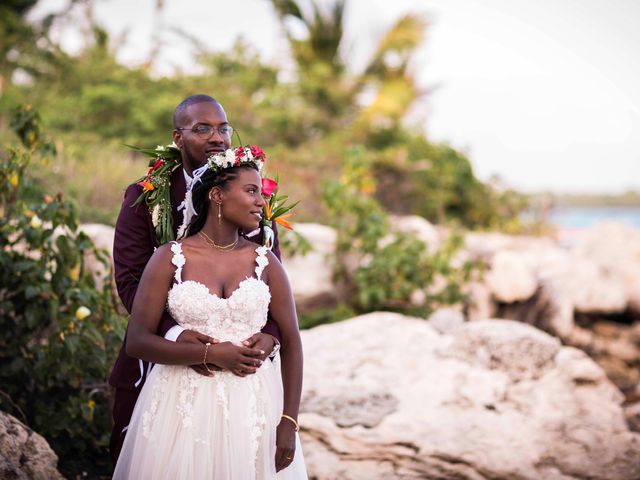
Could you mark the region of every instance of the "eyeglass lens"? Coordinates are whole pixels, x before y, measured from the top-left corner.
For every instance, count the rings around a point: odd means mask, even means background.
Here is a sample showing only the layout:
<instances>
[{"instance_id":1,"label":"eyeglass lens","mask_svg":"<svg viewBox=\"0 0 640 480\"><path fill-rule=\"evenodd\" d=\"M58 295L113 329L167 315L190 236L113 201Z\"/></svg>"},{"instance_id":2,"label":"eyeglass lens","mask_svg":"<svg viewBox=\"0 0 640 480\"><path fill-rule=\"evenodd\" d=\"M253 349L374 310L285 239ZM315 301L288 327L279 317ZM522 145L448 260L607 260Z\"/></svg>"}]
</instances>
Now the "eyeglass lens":
<instances>
[{"instance_id":1,"label":"eyeglass lens","mask_svg":"<svg viewBox=\"0 0 640 480\"><path fill-rule=\"evenodd\" d=\"M224 125L215 127L208 125L198 125L192 128L193 133L203 138L209 138L213 133L216 129L221 137L231 137L233 133L233 128L228 125Z\"/></svg>"}]
</instances>

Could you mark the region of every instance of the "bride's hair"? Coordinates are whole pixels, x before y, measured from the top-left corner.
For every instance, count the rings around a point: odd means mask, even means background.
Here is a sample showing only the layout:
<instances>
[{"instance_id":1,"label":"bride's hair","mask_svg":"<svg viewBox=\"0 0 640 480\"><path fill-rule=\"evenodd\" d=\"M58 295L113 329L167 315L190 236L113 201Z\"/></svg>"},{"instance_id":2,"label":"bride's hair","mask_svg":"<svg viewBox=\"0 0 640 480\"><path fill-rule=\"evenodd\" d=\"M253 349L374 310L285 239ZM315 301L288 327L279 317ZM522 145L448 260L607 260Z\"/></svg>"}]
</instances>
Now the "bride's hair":
<instances>
[{"instance_id":1,"label":"bride's hair","mask_svg":"<svg viewBox=\"0 0 640 480\"><path fill-rule=\"evenodd\" d=\"M209 206L209 191L216 186L225 191L230 182L236 179L241 169L250 168L259 171L255 165L250 163L245 163L240 166L227 168L223 170L215 172L209 169L200 177L200 181L193 187L192 194L193 207L197 213L188 228L187 237L197 234L203 227L207 219Z\"/></svg>"}]
</instances>

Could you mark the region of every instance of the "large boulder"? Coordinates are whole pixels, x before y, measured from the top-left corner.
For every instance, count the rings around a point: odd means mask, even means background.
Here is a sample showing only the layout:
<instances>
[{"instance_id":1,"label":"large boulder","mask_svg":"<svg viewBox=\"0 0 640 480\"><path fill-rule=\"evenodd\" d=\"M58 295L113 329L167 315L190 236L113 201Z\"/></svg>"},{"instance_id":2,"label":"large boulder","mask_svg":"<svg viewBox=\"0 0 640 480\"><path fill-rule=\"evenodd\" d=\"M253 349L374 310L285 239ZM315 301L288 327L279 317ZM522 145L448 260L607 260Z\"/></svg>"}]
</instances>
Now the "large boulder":
<instances>
[{"instance_id":1,"label":"large boulder","mask_svg":"<svg viewBox=\"0 0 640 480\"><path fill-rule=\"evenodd\" d=\"M0 411L0 478L5 479L26 480L30 479L43 480L55 480L64 478L57 470L58 458L43 437L34 432L21 422L12 416Z\"/></svg>"},{"instance_id":2,"label":"large boulder","mask_svg":"<svg viewBox=\"0 0 640 480\"><path fill-rule=\"evenodd\" d=\"M579 349L561 346L558 340L530 326L521 323L502 320L483 320L463 324L442 335L422 320L391 313L373 313L336 324L326 325L302 332L305 355L305 379L300 418L303 445L310 477L320 479L400 478L481 479L640 479L640 435L629 430L621 406L622 395L607 379L603 371Z\"/></svg>"},{"instance_id":3,"label":"large boulder","mask_svg":"<svg viewBox=\"0 0 640 480\"><path fill-rule=\"evenodd\" d=\"M84 260L87 270L91 272L98 287L101 288L104 282L106 277L113 265L112 255L113 249L115 228L107 225L94 223L90 224L83 224L78 228L85 234L90 237L97 249L102 251L105 255L106 265L101 262L92 253L87 253Z\"/></svg>"},{"instance_id":4,"label":"large boulder","mask_svg":"<svg viewBox=\"0 0 640 480\"><path fill-rule=\"evenodd\" d=\"M336 231L330 227L319 224L309 223L297 223L296 228L297 233L303 236L311 245L311 250L304 255L300 254L289 256L283 253L283 264L287 272L298 308L302 310L332 305L336 303L336 290L333 284L333 269L331 259L336 247Z\"/></svg>"},{"instance_id":5,"label":"large boulder","mask_svg":"<svg viewBox=\"0 0 640 480\"><path fill-rule=\"evenodd\" d=\"M586 232L576 247L577 254L592 261L611 276L617 278L626 296L628 307L635 312L640 312L640 231L630 226L620 222L607 221L597 224Z\"/></svg>"},{"instance_id":6,"label":"large boulder","mask_svg":"<svg viewBox=\"0 0 640 480\"><path fill-rule=\"evenodd\" d=\"M491 268L486 278L487 283L495 299L501 302L511 303L528 299L534 294L537 288L537 279L520 254L512 251L507 250L496 253L492 259L491 264Z\"/></svg>"}]
</instances>

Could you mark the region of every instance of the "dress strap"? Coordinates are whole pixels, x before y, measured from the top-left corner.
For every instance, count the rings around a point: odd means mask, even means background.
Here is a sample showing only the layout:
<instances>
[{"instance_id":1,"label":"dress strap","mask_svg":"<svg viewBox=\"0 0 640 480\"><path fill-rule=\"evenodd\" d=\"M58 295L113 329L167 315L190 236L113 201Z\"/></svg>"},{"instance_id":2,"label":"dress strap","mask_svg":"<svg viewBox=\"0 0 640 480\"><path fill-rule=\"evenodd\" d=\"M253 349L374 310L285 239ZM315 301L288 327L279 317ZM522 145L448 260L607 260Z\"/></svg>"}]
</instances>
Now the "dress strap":
<instances>
[{"instance_id":1,"label":"dress strap","mask_svg":"<svg viewBox=\"0 0 640 480\"><path fill-rule=\"evenodd\" d=\"M183 254L181 244L175 241L171 241L171 250L173 254L171 261L173 265L177 267L175 272L174 277L177 283L182 283L181 275L182 269L185 263L185 258Z\"/></svg>"},{"instance_id":2,"label":"dress strap","mask_svg":"<svg viewBox=\"0 0 640 480\"><path fill-rule=\"evenodd\" d=\"M260 246L254 251L258 254L256 258L256 263L257 265L255 269L255 274L257 279L261 280L261 275L264 269L269 263L268 259L266 255L269 250L266 246Z\"/></svg>"}]
</instances>

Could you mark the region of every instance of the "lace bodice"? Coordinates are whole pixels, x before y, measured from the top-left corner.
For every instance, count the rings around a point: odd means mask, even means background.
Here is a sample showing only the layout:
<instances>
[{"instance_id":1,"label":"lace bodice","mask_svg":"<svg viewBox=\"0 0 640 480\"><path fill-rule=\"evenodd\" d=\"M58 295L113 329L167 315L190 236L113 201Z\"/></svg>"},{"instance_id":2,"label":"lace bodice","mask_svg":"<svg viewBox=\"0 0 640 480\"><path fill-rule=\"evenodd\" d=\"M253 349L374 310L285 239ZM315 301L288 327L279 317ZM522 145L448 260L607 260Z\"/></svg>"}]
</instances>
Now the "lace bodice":
<instances>
[{"instance_id":1,"label":"lace bodice","mask_svg":"<svg viewBox=\"0 0 640 480\"><path fill-rule=\"evenodd\" d=\"M268 286L261 278L262 273L268 262L266 255L268 250L263 246L256 248L256 262L255 277L248 277L242 281L234 292L226 299L211 293L204 284L191 280L183 281L181 275L185 260L180 243L174 242L170 248L173 253L172 262L176 267L175 278L176 282L168 293L168 308L175 321L184 328L198 331L223 341L239 343L260 330L266 322L269 304L271 296Z\"/></svg>"}]
</instances>

